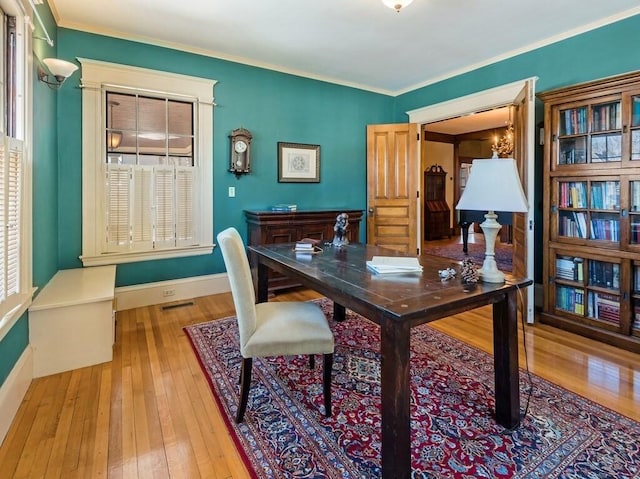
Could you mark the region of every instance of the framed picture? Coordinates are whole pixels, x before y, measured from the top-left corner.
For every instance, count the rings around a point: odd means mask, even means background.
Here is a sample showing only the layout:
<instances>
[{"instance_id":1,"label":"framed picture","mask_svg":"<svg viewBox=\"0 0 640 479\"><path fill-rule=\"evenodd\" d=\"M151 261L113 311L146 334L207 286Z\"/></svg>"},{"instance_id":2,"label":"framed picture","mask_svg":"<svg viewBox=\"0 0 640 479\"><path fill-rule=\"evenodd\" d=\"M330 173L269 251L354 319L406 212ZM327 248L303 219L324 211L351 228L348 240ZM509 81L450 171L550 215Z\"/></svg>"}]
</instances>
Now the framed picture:
<instances>
[{"instance_id":1,"label":"framed picture","mask_svg":"<svg viewBox=\"0 0 640 479\"><path fill-rule=\"evenodd\" d=\"M278 182L320 182L320 146L318 145L278 142Z\"/></svg>"}]
</instances>

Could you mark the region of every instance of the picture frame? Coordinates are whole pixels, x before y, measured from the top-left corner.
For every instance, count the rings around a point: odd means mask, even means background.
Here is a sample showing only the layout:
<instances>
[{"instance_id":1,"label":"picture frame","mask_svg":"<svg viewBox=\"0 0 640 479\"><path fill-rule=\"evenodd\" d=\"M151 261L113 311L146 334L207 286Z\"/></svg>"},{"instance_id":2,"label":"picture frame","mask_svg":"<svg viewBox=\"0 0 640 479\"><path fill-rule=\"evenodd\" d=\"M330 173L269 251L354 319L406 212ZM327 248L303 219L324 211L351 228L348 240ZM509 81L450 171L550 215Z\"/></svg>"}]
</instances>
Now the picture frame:
<instances>
[{"instance_id":1,"label":"picture frame","mask_svg":"<svg viewBox=\"0 0 640 479\"><path fill-rule=\"evenodd\" d=\"M311 144L290 143L284 142L278 142L278 181L283 182L320 183L320 146Z\"/></svg>"}]
</instances>

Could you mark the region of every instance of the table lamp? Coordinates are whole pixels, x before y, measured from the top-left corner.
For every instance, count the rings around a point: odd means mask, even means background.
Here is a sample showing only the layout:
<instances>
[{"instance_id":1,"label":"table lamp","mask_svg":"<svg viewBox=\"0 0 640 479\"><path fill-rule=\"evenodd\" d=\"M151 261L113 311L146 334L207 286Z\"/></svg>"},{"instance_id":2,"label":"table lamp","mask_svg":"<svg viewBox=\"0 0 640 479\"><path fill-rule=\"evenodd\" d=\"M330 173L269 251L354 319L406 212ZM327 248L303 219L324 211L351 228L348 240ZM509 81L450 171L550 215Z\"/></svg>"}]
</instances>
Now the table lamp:
<instances>
[{"instance_id":1,"label":"table lamp","mask_svg":"<svg viewBox=\"0 0 640 479\"><path fill-rule=\"evenodd\" d=\"M522 187L515 160L510 158L498 158L495 153L492 159L474 159L468 179L456 209L461 210L488 211L484 216L485 220L480 226L484 234L486 249L483 265L479 272L482 281L492 283L503 283L505 278L504 273L498 270L495 258L495 241L501 226L497 221L495 211L518 212L528 212L527 200Z\"/></svg>"}]
</instances>

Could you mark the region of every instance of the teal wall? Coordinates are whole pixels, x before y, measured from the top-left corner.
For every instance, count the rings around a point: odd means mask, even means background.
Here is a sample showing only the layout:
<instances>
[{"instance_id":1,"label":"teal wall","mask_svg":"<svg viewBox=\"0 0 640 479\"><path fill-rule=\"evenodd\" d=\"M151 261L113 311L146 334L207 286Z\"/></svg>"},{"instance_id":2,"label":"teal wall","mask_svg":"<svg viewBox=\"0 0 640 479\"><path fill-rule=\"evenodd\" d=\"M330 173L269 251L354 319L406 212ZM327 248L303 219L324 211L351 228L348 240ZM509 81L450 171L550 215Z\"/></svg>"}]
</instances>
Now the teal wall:
<instances>
[{"instance_id":1,"label":"teal wall","mask_svg":"<svg viewBox=\"0 0 640 479\"><path fill-rule=\"evenodd\" d=\"M406 112L420 107L445 101L531 77L537 77L536 93L565 86L640 69L640 50L638 46L638 31L640 31L640 14L607 26L519 55L399 96L396 98L395 113L395 120L400 122L407 121Z\"/></svg>"},{"instance_id":2,"label":"teal wall","mask_svg":"<svg viewBox=\"0 0 640 479\"><path fill-rule=\"evenodd\" d=\"M218 81L214 93L217 105L214 109L214 234L229 226L235 226L244 236L246 229L242 210L266 208L275 203L295 203L300 208L330 207L364 209L366 205L366 124L389 122L393 117L393 98L387 96L194 54L60 28L58 34L58 57L71 61L81 57L213 79ZM67 85L77 85L81 75L78 70L58 94L58 153L60 174L59 193L59 269L80 267L81 239L81 90ZM117 285L121 286L222 272L224 268L220 252L215 250L212 258L199 256L186 258L121 265L117 269ZM277 145L278 141L321 145L320 183L277 183ZM252 173L238 179L228 171L229 145L228 134L240 126L252 131ZM227 198L228 186L236 187L236 198Z\"/></svg>"},{"instance_id":3,"label":"teal wall","mask_svg":"<svg viewBox=\"0 0 640 479\"><path fill-rule=\"evenodd\" d=\"M0 342L0 388L3 384L28 344L29 335L27 314L25 313L14 325L8 333L3 338Z\"/></svg>"}]
</instances>

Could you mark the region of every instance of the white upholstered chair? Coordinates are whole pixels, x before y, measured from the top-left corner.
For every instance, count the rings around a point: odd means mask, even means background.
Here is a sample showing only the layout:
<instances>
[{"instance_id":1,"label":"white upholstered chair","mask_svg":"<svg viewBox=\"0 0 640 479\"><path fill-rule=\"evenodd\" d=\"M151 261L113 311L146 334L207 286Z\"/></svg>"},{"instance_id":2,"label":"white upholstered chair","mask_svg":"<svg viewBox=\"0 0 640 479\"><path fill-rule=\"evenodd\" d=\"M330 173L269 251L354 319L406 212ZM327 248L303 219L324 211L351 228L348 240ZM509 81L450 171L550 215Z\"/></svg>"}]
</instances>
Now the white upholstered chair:
<instances>
[{"instance_id":1,"label":"white upholstered chair","mask_svg":"<svg viewBox=\"0 0 640 479\"><path fill-rule=\"evenodd\" d=\"M243 359L240 379L241 387L240 400L236 416L236 423L242 422L247 403L251 380L252 359L256 357L303 355L310 355L310 367L314 367L314 354L324 354L323 388L325 412L327 417L331 416L331 374L333 362L334 338L324 314L316 304L309 302L266 302L256 304L254 288L249 264L245 247L237 230L233 228L228 228L216 235L221 250L227 271L237 317L239 331L240 351Z\"/></svg>"}]
</instances>

